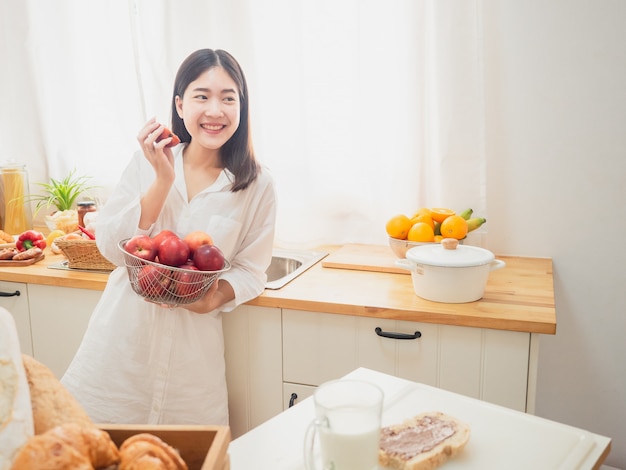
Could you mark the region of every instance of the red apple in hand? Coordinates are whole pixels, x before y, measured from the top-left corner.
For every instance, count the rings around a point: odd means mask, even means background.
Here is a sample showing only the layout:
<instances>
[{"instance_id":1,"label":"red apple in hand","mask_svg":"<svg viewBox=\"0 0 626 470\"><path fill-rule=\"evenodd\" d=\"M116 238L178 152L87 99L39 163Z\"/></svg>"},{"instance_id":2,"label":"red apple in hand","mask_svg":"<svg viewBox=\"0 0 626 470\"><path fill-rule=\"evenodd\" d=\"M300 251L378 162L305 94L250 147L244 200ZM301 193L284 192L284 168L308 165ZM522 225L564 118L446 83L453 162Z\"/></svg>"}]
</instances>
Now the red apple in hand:
<instances>
[{"instance_id":1,"label":"red apple in hand","mask_svg":"<svg viewBox=\"0 0 626 470\"><path fill-rule=\"evenodd\" d=\"M197 248L194 254L193 262L198 269L202 271L217 271L223 269L225 262L224 256L221 250L215 245L202 245Z\"/></svg>"},{"instance_id":2,"label":"red apple in hand","mask_svg":"<svg viewBox=\"0 0 626 470\"><path fill-rule=\"evenodd\" d=\"M166 147L172 147L180 143L180 138L176 135L170 130L166 127L165 127L160 135L157 137L156 142L159 142L164 139L172 137L172 141L165 146Z\"/></svg>"},{"instance_id":3,"label":"red apple in hand","mask_svg":"<svg viewBox=\"0 0 626 470\"><path fill-rule=\"evenodd\" d=\"M170 266L178 266L184 264L188 259L190 250L188 246L183 240L176 236L169 236L158 245L158 258L160 263Z\"/></svg>"},{"instance_id":4,"label":"red apple in hand","mask_svg":"<svg viewBox=\"0 0 626 470\"><path fill-rule=\"evenodd\" d=\"M129 253L144 260L153 261L157 254L157 249L152 239L146 235L136 235L127 241L124 246L125 250Z\"/></svg>"},{"instance_id":5,"label":"red apple in hand","mask_svg":"<svg viewBox=\"0 0 626 470\"><path fill-rule=\"evenodd\" d=\"M140 292L149 297L153 297L160 296L166 293L171 281L169 268L151 265L144 265L137 275L138 285Z\"/></svg>"},{"instance_id":6,"label":"red apple in hand","mask_svg":"<svg viewBox=\"0 0 626 470\"><path fill-rule=\"evenodd\" d=\"M184 241L186 242L190 249L190 257L192 260L196 249L202 245L212 245L213 241L212 237L208 234L202 231L193 231L188 234L184 237Z\"/></svg>"},{"instance_id":7,"label":"red apple in hand","mask_svg":"<svg viewBox=\"0 0 626 470\"><path fill-rule=\"evenodd\" d=\"M159 246L162 241L171 236L178 236L173 231L169 230L163 230L153 237L152 238L155 247L157 250Z\"/></svg>"}]
</instances>

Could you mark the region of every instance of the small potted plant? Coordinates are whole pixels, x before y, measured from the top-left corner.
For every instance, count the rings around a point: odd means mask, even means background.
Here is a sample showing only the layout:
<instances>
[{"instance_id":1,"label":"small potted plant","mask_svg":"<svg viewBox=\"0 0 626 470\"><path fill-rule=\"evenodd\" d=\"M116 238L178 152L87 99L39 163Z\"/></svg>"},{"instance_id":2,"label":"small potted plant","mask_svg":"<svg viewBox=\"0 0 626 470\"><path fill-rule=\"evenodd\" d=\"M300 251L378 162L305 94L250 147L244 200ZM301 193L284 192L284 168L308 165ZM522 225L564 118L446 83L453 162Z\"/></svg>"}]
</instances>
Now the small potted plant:
<instances>
[{"instance_id":1,"label":"small potted plant","mask_svg":"<svg viewBox=\"0 0 626 470\"><path fill-rule=\"evenodd\" d=\"M43 188L42 193L37 195L31 195L29 201L36 201L35 210L35 216L44 207L48 209L54 206L55 210L52 213L46 216L46 223L51 230L58 229L68 233L72 232L78 229L78 214L75 207L78 198L85 192L95 187L88 185L89 176L75 176L75 170L72 170L64 179L58 180L51 178L49 183L35 183Z\"/></svg>"}]
</instances>

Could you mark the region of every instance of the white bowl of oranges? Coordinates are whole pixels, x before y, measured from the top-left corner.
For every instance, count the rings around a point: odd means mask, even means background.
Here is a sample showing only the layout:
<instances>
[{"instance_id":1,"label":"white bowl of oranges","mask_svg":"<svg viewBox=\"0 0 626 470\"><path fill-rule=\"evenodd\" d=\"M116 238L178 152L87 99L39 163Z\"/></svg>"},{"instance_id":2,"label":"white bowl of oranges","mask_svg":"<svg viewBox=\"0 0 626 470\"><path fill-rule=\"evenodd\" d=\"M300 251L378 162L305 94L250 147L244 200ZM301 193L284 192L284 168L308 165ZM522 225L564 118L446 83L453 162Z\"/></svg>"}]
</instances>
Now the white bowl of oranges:
<instances>
[{"instance_id":1,"label":"white bowl of oranges","mask_svg":"<svg viewBox=\"0 0 626 470\"><path fill-rule=\"evenodd\" d=\"M398 258L405 258L408 250L414 247L427 244L440 243L443 238L455 238L462 244L468 233L478 228L486 222L486 218L472 217L473 209L467 209L459 213L447 208L421 208L410 217L404 214L398 214L389 219L386 225L386 230L389 237L389 245Z\"/></svg>"}]
</instances>

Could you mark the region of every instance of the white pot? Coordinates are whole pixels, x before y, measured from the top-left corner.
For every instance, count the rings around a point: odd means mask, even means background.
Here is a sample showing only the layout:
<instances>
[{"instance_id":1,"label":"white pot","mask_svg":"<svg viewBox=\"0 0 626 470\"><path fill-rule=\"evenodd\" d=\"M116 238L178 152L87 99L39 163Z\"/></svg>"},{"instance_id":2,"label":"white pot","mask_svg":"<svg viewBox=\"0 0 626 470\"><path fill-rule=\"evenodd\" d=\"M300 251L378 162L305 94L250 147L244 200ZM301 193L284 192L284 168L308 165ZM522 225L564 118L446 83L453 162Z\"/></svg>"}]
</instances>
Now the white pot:
<instances>
[{"instance_id":1,"label":"white pot","mask_svg":"<svg viewBox=\"0 0 626 470\"><path fill-rule=\"evenodd\" d=\"M504 261L496 260L493 253L483 248L465 245L459 245L457 240L451 239L444 239L441 244L425 245L412 248L406 252L406 259L396 260L396 265L411 271L412 282L416 295L427 300L448 303L463 303L476 301L483 297L489 274L492 270L500 269L505 266Z\"/></svg>"}]
</instances>

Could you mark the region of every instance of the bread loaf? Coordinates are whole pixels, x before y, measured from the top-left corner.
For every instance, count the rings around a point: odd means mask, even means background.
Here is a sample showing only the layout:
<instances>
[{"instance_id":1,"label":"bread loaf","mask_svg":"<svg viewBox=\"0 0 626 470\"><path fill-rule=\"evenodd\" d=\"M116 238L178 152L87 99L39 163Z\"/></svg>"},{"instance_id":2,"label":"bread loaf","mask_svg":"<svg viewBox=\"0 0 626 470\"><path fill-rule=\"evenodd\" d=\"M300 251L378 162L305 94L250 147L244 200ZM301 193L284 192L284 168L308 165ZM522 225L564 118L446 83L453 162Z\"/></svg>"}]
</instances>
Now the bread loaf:
<instances>
[{"instance_id":1,"label":"bread loaf","mask_svg":"<svg viewBox=\"0 0 626 470\"><path fill-rule=\"evenodd\" d=\"M68 423L74 423L89 426L95 426L87 413L70 393L60 382L48 367L28 355L22 355L23 363L29 385L35 434L41 434L57 426Z\"/></svg>"},{"instance_id":2,"label":"bread loaf","mask_svg":"<svg viewBox=\"0 0 626 470\"><path fill-rule=\"evenodd\" d=\"M379 463L382 467L399 470L432 470L459 453L464 448L470 437L470 429L468 425L453 417L440 412L426 412L411 418L400 424L382 428L379 455Z\"/></svg>"},{"instance_id":3,"label":"bread loaf","mask_svg":"<svg viewBox=\"0 0 626 470\"><path fill-rule=\"evenodd\" d=\"M11 463L18 451L32 436L34 432L29 390L25 373L21 358L20 345L14 320L9 312L0 307L0 470L5 470L10 468Z\"/></svg>"}]
</instances>

